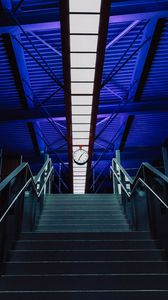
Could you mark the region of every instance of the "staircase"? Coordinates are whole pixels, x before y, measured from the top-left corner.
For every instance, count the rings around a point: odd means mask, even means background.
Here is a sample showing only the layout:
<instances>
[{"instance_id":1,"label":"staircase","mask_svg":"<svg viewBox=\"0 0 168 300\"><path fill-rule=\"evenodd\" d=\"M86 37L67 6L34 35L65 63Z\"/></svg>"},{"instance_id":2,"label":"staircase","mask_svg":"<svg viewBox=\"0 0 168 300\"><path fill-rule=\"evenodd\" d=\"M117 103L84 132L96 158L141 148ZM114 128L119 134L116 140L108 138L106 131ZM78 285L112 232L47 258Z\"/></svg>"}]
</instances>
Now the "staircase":
<instances>
[{"instance_id":1,"label":"staircase","mask_svg":"<svg viewBox=\"0 0 168 300\"><path fill-rule=\"evenodd\" d=\"M39 224L37 228L37 232L100 232L123 231L129 231L129 226L125 217L122 207L119 202L120 198L117 196L113 196L109 194L105 195L99 195L101 194L93 195L89 194L85 195L72 195L70 194L64 195L63 194L58 196L52 195L47 196L45 208L41 216Z\"/></svg>"},{"instance_id":2,"label":"staircase","mask_svg":"<svg viewBox=\"0 0 168 300\"><path fill-rule=\"evenodd\" d=\"M137 232L131 231L122 210L120 203L120 198L113 195L100 194L98 195L51 195L47 196L45 206L38 225L36 231L32 233L28 232L22 233L14 249L10 251L7 264L4 263L4 270L0 280L0 299L5 300L13 299L34 300L50 299L65 300L135 300L144 299L153 300L168 299L168 272L165 251L159 247L159 242L152 239L149 232Z\"/></svg>"}]
</instances>

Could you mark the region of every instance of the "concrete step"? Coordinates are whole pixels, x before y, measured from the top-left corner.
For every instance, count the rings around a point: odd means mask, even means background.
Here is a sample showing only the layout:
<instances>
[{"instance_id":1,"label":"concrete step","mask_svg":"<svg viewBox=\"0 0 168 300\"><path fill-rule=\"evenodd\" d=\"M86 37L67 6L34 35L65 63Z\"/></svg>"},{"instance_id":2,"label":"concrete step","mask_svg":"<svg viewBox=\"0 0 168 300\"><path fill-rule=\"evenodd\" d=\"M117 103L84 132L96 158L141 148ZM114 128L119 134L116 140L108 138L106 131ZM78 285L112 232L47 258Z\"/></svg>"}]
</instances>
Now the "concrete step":
<instances>
[{"instance_id":1,"label":"concrete step","mask_svg":"<svg viewBox=\"0 0 168 300\"><path fill-rule=\"evenodd\" d=\"M161 274L168 273L168 262L158 261L107 261L109 262L103 261L66 261L59 262L53 261L46 261L32 262L8 262L7 266L4 262L3 269L6 274L31 274L39 274L43 275L48 274L85 274L83 273L90 274L107 274L111 273L116 274L144 274L151 273Z\"/></svg>"},{"instance_id":2,"label":"concrete step","mask_svg":"<svg viewBox=\"0 0 168 300\"><path fill-rule=\"evenodd\" d=\"M46 250L44 249L49 250L48 249L52 250L57 249L55 250L64 249L70 250L99 249L149 249L153 249L160 246L156 246L157 241L151 240L79 240L46 240L21 240L19 241L18 241L15 247L16 250L39 250L37 249Z\"/></svg>"},{"instance_id":3,"label":"concrete step","mask_svg":"<svg viewBox=\"0 0 168 300\"><path fill-rule=\"evenodd\" d=\"M62 291L60 290L68 291L83 290L87 291L104 290L139 290L137 289L146 290L164 290L167 286L168 278L168 274L118 274L114 274L66 274L54 275L56 274L48 275L2 275L0 282L0 291L37 291L41 290L48 291Z\"/></svg>"},{"instance_id":4,"label":"concrete step","mask_svg":"<svg viewBox=\"0 0 168 300\"><path fill-rule=\"evenodd\" d=\"M43 250L11 250L9 253L9 257L10 261L72 261L70 260L77 261L96 261L100 260L107 261L154 261L160 261L165 255L165 251L156 249L142 249L138 250L132 249L117 249L113 250L109 249L83 250Z\"/></svg>"},{"instance_id":5,"label":"concrete step","mask_svg":"<svg viewBox=\"0 0 168 300\"><path fill-rule=\"evenodd\" d=\"M61 224L54 226L48 225L44 225L44 226L39 224L36 229L36 232L114 232L112 231L116 232L118 231L123 232L128 231L130 230L128 225L122 225L118 224L116 225L102 224L104 225L98 224L92 224L94 223L88 224L73 224L69 223L71 224Z\"/></svg>"},{"instance_id":6,"label":"concrete step","mask_svg":"<svg viewBox=\"0 0 168 300\"><path fill-rule=\"evenodd\" d=\"M57 211L57 209L62 210L70 209L71 210L99 210L103 209L104 210L108 210L108 209L116 211L118 210L123 212L123 208L119 205L110 204L105 205L83 204L76 204L78 205L72 204L59 204L55 203L53 204L45 204L44 206L44 210L47 211L53 211L51 210Z\"/></svg>"},{"instance_id":7,"label":"concrete step","mask_svg":"<svg viewBox=\"0 0 168 300\"><path fill-rule=\"evenodd\" d=\"M100 226L101 225L107 224L112 225L128 225L127 221L124 219L118 219L114 220L109 218L109 219L104 218L103 221L101 218L97 219L85 218L86 219L80 218L74 218L58 219L56 218L51 220L50 218L46 219L40 219L39 224L41 226L49 225L50 226L54 226L64 224L79 224L83 225L86 224L90 224L95 225L95 224Z\"/></svg>"},{"instance_id":8,"label":"concrete step","mask_svg":"<svg viewBox=\"0 0 168 300\"><path fill-rule=\"evenodd\" d=\"M125 218L125 217L122 212L123 211L117 210L118 211L108 210L96 210L98 211L92 210L70 210L72 209L66 210L58 210L60 209L53 211L45 211L42 213L42 217L45 216L59 216L75 216L75 215L79 217L86 216L93 216L98 217L98 216L103 218L104 217L111 216L111 218L116 217L114 216L119 216L123 218Z\"/></svg>"},{"instance_id":9,"label":"concrete step","mask_svg":"<svg viewBox=\"0 0 168 300\"><path fill-rule=\"evenodd\" d=\"M109 216L105 217L107 216L102 217L100 216L80 216L76 214L75 215L69 216L64 216L64 219L63 216L41 216L39 222L58 222L58 223L62 222L63 219L65 223L66 222L69 222L71 220L73 223L74 221L81 222L79 221L87 222L89 219L89 221L98 222L96 221L104 223L104 221L120 222L124 222L128 220L124 218L123 217L122 215L118 216L112 216L114 217Z\"/></svg>"},{"instance_id":10,"label":"concrete step","mask_svg":"<svg viewBox=\"0 0 168 300\"><path fill-rule=\"evenodd\" d=\"M46 233L28 232L24 232L20 234L20 240L24 239L31 240L42 240L40 239L47 240L55 239L62 240L67 240L78 239L79 241L84 239L91 240L105 240L109 239L120 240L130 240L134 239L138 240L147 239L151 239L151 233L148 231L141 231L139 232L135 231L132 231L128 232L113 232L105 233L107 232L99 233L93 233L89 232L85 233Z\"/></svg>"},{"instance_id":11,"label":"concrete step","mask_svg":"<svg viewBox=\"0 0 168 300\"><path fill-rule=\"evenodd\" d=\"M157 300L167 300L168 298L168 290L143 290L143 291L139 289L139 290L130 291L120 290L115 290L107 291L109 290L93 291L88 291L80 290L82 291L77 290L71 291L43 291L45 290L37 291L22 291L14 292L14 291L9 293L3 292L0 291L0 299L5 300L16 300L14 299L21 300L30 300L34 299L39 300L47 300L45 299L51 300L55 299L60 300L96 300L142 300L142 296L144 300L148 299Z\"/></svg>"}]
</instances>

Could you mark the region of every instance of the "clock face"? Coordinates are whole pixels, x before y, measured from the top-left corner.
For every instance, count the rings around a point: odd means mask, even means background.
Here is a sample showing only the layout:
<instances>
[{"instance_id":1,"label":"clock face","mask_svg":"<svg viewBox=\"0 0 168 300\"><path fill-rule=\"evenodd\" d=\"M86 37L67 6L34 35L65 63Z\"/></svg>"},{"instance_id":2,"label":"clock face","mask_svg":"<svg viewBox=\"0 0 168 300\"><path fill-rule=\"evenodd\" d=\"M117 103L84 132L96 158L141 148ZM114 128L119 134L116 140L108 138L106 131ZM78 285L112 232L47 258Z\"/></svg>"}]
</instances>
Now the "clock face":
<instances>
[{"instance_id":1,"label":"clock face","mask_svg":"<svg viewBox=\"0 0 168 300\"><path fill-rule=\"evenodd\" d=\"M85 150L81 149L77 150L74 152L74 160L76 164L83 165L88 161L88 154Z\"/></svg>"}]
</instances>

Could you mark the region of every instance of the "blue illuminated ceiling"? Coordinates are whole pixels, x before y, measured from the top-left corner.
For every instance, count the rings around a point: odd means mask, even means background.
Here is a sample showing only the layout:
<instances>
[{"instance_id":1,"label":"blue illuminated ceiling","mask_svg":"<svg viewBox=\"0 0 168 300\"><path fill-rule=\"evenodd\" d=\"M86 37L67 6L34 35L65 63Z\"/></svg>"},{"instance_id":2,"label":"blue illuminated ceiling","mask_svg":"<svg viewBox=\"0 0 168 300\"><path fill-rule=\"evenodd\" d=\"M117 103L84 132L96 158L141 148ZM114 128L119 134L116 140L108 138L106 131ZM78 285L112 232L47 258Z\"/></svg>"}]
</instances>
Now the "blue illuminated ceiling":
<instances>
[{"instance_id":1,"label":"blue illuminated ceiling","mask_svg":"<svg viewBox=\"0 0 168 300\"><path fill-rule=\"evenodd\" d=\"M100 93L95 138L92 159L92 167L94 166L94 175L97 181L93 188L92 183L93 176L90 176L90 191L97 188L105 175L109 180L109 166L117 148L121 150L121 160L125 167L134 169L138 168L142 161L148 161L156 165L161 163L161 148L168 136L168 40L168 1L140 0L130 1L111 1L110 13ZM67 124L66 119L67 101L64 90L64 78L62 40L60 18L60 0L27 0L21 1L17 0L0 0L0 146L6 154L22 154L25 160L33 164L39 164L41 155L47 150L53 160L57 172L60 164L66 163L62 169L62 173L67 186L69 181L66 175L68 162ZM107 180L101 186L100 191L108 190Z\"/></svg>"}]
</instances>

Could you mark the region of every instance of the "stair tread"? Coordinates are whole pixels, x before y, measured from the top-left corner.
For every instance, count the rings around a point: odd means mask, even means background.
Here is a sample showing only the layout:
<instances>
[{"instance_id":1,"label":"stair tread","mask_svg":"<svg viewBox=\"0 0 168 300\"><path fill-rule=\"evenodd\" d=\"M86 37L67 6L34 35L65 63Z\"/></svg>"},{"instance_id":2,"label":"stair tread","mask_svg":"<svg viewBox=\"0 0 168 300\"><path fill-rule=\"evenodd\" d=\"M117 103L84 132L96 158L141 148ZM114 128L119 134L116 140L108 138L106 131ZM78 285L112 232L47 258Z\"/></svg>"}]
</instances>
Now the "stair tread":
<instances>
[{"instance_id":1,"label":"stair tread","mask_svg":"<svg viewBox=\"0 0 168 300\"><path fill-rule=\"evenodd\" d=\"M168 274L125 274L127 275L119 274L67 274L59 275L52 274L48 275L25 275L27 276L20 275L14 276L2 275L0 285L0 290L25 290L41 290L42 285L44 290L80 290L117 290L121 289L128 290L145 289L150 290L154 289L159 290L167 289L168 290L167 286L168 278Z\"/></svg>"}]
</instances>

